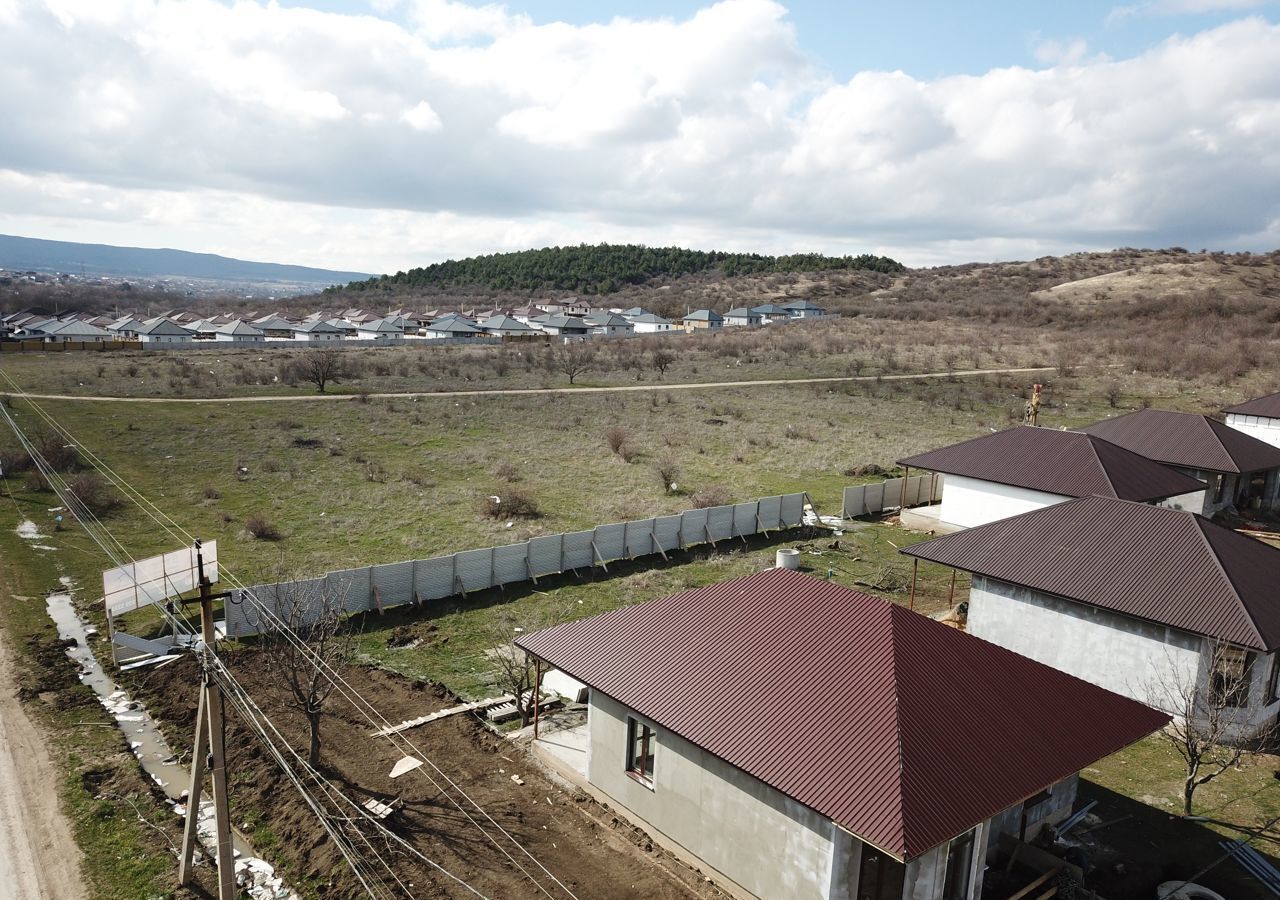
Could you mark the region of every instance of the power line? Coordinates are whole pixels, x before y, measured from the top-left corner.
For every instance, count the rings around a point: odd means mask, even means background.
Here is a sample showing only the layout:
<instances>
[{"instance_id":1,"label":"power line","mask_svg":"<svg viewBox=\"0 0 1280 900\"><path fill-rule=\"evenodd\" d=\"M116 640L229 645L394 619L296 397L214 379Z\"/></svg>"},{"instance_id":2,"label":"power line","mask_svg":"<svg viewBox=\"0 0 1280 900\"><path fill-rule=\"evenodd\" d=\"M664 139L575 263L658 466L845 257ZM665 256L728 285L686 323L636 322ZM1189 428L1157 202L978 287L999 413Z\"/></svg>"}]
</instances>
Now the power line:
<instances>
[{"instance_id":1,"label":"power line","mask_svg":"<svg viewBox=\"0 0 1280 900\"><path fill-rule=\"evenodd\" d=\"M17 390L33 411L72 443L91 465L172 537L184 536L190 542L196 539L89 449L77 441L72 433L25 395L25 391L1 369L0 374ZM379 721L384 729L391 723L326 661L318 657L304 641L251 591L224 565L220 566L230 582L241 589L243 594L261 613L274 620L281 632L301 650L349 703L354 707L378 730ZM573 900L577 900L576 895L458 785L413 742L401 735L384 734L394 746L402 742L401 752L410 751L420 757L455 791L480 813L504 837L527 857ZM444 796L540 891L550 897L551 893L477 821L455 797L420 767L422 774L439 793ZM11 427L20 433L18 426L6 412ZM124 555L128 555L122 544L115 540ZM106 528L102 531L115 541ZM164 609L167 618L175 618ZM189 629L184 621L182 627Z\"/></svg>"}]
</instances>

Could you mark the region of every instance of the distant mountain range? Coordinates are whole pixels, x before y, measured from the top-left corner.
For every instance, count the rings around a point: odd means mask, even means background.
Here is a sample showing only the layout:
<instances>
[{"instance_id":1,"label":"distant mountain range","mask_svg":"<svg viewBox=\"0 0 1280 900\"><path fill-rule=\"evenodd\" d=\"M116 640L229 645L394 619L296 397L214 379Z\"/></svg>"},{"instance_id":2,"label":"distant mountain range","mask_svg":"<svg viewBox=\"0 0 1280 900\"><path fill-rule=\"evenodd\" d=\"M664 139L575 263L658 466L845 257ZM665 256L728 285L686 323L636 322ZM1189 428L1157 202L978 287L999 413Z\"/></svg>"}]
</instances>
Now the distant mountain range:
<instances>
[{"instance_id":1,"label":"distant mountain range","mask_svg":"<svg viewBox=\"0 0 1280 900\"><path fill-rule=\"evenodd\" d=\"M245 261L212 254L169 249L151 249L68 242L0 235L0 268L11 270L144 278L170 277L232 282L273 283L313 285L320 287L371 278L369 273L338 271L293 265Z\"/></svg>"}]
</instances>

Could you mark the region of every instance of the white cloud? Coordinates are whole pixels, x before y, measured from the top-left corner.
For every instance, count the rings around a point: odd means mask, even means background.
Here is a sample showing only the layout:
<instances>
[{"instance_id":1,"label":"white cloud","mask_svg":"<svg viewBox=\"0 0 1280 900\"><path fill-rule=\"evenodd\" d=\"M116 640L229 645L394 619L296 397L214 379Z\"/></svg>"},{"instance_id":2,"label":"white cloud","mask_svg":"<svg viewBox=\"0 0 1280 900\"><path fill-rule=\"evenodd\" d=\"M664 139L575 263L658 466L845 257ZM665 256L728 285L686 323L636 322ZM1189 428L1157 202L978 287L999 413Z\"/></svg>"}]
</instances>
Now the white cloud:
<instances>
[{"instance_id":1,"label":"white cloud","mask_svg":"<svg viewBox=\"0 0 1280 900\"><path fill-rule=\"evenodd\" d=\"M896 252L915 264L988 248L1005 256L1118 244L1265 247L1279 244L1280 28L1252 18L1165 43L1127 61L1091 56L1082 42L1039 44L1040 70L1006 67L975 76L921 79L898 72L863 72L840 84L822 75L800 49L784 8L771 0L723 0L685 19L618 19L598 25L537 24L503 6L400 0L406 25L373 16L346 16L244 1L228 6L213 0L50 0L12 5L0 4L0 120L9 123L0 158L0 231L199 249L349 268L400 268L438 258L550 242L629 240L763 249Z\"/></svg>"},{"instance_id":2,"label":"white cloud","mask_svg":"<svg viewBox=\"0 0 1280 900\"><path fill-rule=\"evenodd\" d=\"M1173 16L1180 15L1196 15L1217 12L1230 12L1256 9L1266 4L1269 0L1145 0L1142 2L1116 7L1111 10L1107 17L1108 24L1113 24L1124 19L1138 16L1155 15Z\"/></svg>"}]
</instances>

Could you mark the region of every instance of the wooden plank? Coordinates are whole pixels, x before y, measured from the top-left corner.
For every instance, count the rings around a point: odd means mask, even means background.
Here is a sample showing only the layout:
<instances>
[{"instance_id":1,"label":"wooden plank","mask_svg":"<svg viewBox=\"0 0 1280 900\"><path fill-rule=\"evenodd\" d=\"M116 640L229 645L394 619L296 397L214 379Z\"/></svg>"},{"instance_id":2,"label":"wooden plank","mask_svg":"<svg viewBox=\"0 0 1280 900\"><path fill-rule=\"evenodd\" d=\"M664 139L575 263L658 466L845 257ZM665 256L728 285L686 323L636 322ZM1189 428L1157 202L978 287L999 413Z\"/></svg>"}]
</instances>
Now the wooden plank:
<instances>
[{"instance_id":1,"label":"wooden plank","mask_svg":"<svg viewBox=\"0 0 1280 900\"><path fill-rule=\"evenodd\" d=\"M508 694L502 696L464 704L435 712L415 719L405 721L397 725L388 727L375 732L375 736L382 737L400 733L409 729L461 713L484 709L513 701L513 695Z\"/></svg>"},{"instance_id":2,"label":"wooden plank","mask_svg":"<svg viewBox=\"0 0 1280 900\"><path fill-rule=\"evenodd\" d=\"M1014 894L1009 896L1006 900L1020 900L1044 885L1062 870L1059 866L1044 873L1032 882ZM1050 890L1056 893L1056 886ZM1048 896L1052 896L1051 892ZM1039 895L1042 897L1047 895ZM1041 900L1038 896L1037 900Z\"/></svg>"}]
</instances>

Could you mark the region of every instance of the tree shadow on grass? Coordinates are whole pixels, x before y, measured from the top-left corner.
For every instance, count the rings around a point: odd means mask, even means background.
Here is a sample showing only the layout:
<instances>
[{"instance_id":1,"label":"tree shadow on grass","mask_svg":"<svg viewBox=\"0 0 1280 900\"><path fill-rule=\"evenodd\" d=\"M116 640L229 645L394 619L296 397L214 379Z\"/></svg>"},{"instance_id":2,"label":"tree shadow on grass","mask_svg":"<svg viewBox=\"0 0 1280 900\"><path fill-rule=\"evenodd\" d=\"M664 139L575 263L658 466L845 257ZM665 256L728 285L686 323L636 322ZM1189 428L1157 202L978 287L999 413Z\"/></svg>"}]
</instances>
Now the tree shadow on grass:
<instances>
[{"instance_id":1,"label":"tree shadow on grass","mask_svg":"<svg viewBox=\"0 0 1280 900\"><path fill-rule=\"evenodd\" d=\"M1157 886L1165 881L1191 879L1232 900L1247 898L1268 898L1274 896L1225 854L1218 841L1233 839L1239 834L1225 834L1195 821L1186 821L1170 813L1108 789L1081 778L1077 806L1097 800L1089 818L1067 835L1072 841L1079 842L1088 855L1092 869L1085 883L1108 900L1127 898L1155 898ZM1280 865L1278 844L1255 840L1254 847L1274 865ZM1250 827L1256 823L1242 822L1241 827Z\"/></svg>"}]
</instances>

